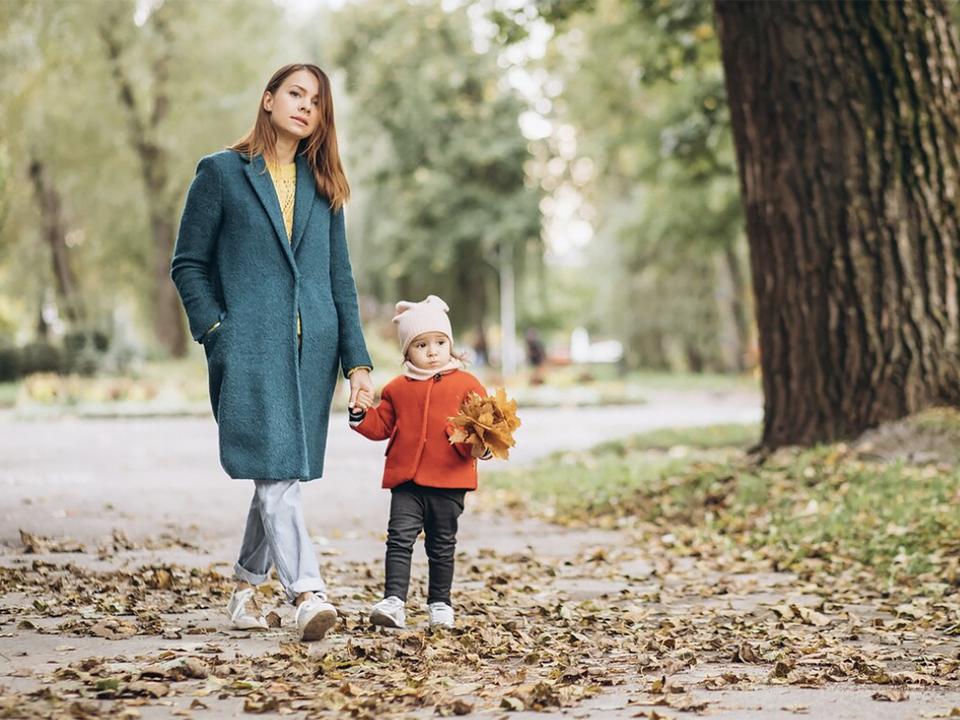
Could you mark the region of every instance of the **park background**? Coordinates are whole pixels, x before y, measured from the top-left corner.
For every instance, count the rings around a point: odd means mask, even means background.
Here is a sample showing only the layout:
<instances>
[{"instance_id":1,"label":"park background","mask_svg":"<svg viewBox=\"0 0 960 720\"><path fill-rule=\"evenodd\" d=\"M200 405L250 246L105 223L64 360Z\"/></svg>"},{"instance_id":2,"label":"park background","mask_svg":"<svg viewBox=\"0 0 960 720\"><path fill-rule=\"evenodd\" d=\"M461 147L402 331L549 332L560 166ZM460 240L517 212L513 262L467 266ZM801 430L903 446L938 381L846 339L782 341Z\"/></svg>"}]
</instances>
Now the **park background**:
<instances>
[{"instance_id":1,"label":"park background","mask_svg":"<svg viewBox=\"0 0 960 720\"><path fill-rule=\"evenodd\" d=\"M503 2L315 4L216 0L212 2L4 2L4 107L0 113L0 381L51 371L84 376L147 378L126 385L38 380L0 390L6 404L59 397L74 403L108 392L153 397L185 375L195 383L203 353L187 337L182 311L168 276L179 213L198 158L236 141L250 125L265 79L282 63L307 58L324 66L334 80L337 118L353 199L348 210L348 237L370 343L384 382L397 368L390 317L395 300L439 294L450 303L458 342L475 360L522 384L530 379L526 335L536 336L553 365L589 364L544 376L560 387L591 376L611 380L639 370L755 376L758 363L746 246L719 51L708 3L680 3L668 8L607 2L551 8ZM619 384L594 395L639 399Z\"/></svg>"},{"instance_id":2,"label":"park background","mask_svg":"<svg viewBox=\"0 0 960 720\"><path fill-rule=\"evenodd\" d=\"M13 648L0 666L0 710L28 717L162 716L164 701L187 713L283 712L367 717L585 709L592 716L692 717L704 711L734 717L749 703L762 718L960 716L960 545L960 418L960 129L960 4L943 2L728 2L623 0L279 2L243 0L6 0L0 3L0 478L0 632ZM523 422L511 463L485 468L458 558L462 626L451 637L415 631L403 640L371 633L362 615L378 591L385 496L375 488L381 458L334 423L329 474L306 507L328 575L342 592L343 631L318 650L289 643L289 617L265 638L230 636L221 619L244 498L218 474L201 348L190 341L168 272L179 214L198 159L235 141L250 125L264 83L276 66L301 59L319 62L333 78L339 135L354 196L347 210L349 242L378 385L398 372L391 310L395 301L438 293L450 303L458 342L474 355L471 369L518 399ZM548 362L534 369L527 351L532 329ZM262 600L279 605L277 583L267 583Z\"/></svg>"}]
</instances>

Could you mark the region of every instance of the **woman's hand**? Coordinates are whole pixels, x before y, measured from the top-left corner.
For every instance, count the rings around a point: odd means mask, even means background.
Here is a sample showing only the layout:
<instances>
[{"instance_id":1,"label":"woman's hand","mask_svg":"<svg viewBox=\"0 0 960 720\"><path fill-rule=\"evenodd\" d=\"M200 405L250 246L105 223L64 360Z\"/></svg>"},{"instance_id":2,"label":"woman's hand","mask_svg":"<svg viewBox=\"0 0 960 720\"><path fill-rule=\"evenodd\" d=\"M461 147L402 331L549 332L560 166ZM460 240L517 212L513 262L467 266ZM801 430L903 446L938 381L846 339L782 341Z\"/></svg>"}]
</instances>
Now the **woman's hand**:
<instances>
[{"instance_id":1,"label":"woman's hand","mask_svg":"<svg viewBox=\"0 0 960 720\"><path fill-rule=\"evenodd\" d=\"M372 404L374 396L374 387L368 370L364 368L359 368L351 373L349 380L350 386L350 398L348 404L348 408L368 409Z\"/></svg>"}]
</instances>

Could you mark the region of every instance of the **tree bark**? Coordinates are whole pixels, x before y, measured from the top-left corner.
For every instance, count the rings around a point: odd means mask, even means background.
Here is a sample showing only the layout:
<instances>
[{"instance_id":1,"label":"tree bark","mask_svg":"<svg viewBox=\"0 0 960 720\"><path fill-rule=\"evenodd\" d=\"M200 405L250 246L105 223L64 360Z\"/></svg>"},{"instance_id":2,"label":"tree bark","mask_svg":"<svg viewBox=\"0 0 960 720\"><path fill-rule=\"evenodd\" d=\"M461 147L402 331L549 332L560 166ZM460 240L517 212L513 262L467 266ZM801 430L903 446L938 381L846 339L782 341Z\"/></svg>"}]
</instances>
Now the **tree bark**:
<instances>
[{"instance_id":1,"label":"tree bark","mask_svg":"<svg viewBox=\"0 0 960 720\"><path fill-rule=\"evenodd\" d=\"M125 112L131 144L140 162L141 174L145 189L152 240L153 309L155 335L165 349L175 357L183 357L187 350L187 336L179 298L169 275L169 268L175 244L175 209L168 184L168 155L157 139L159 127L165 118L168 107L167 85L169 56L163 52L152 67L154 92L149 112L142 112L138 104L132 81L127 73L123 58L124 46L119 37L118 24L125 20L115 12L107 23L101 26L101 35L122 106ZM170 42L170 31L160 12L156 10L151 17L161 37Z\"/></svg>"},{"instance_id":2,"label":"tree bark","mask_svg":"<svg viewBox=\"0 0 960 720\"><path fill-rule=\"evenodd\" d=\"M957 42L946 2L743 2L716 0L715 7L742 189L756 302L765 402L763 445L771 448L852 437L873 426L935 405L956 405L960 399L958 332L960 270L957 193L960 104Z\"/></svg>"},{"instance_id":3,"label":"tree bark","mask_svg":"<svg viewBox=\"0 0 960 720\"><path fill-rule=\"evenodd\" d=\"M74 324L84 321L83 305L80 298L76 276L71 266L66 238L67 232L63 209L62 197L50 180L48 171L44 163L37 159L30 161L29 173L40 208L40 226L41 234L50 248L52 270L61 307L68 320Z\"/></svg>"}]
</instances>

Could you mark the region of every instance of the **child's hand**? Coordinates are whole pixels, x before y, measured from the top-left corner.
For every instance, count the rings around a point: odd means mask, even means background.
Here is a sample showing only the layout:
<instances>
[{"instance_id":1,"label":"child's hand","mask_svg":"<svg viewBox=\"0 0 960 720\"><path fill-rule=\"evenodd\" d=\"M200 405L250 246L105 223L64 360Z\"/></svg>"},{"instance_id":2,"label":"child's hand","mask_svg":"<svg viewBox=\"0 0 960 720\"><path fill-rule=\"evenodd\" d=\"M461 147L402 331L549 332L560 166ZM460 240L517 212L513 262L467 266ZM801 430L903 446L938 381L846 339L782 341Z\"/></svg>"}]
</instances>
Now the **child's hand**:
<instances>
[{"instance_id":1,"label":"child's hand","mask_svg":"<svg viewBox=\"0 0 960 720\"><path fill-rule=\"evenodd\" d=\"M471 448L471 454L473 458L480 459L489 459L491 456L490 450L484 446L478 444L474 444Z\"/></svg>"},{"instance_id":2,"label":"child's hand","mask_svg":"<svg viewBox=\"0 0 960 720\"><path fill-rule=\"evenodd\" d=\"M361 393L367 393L371 399L370 402L372 403L374 388L368 368L361 367L353 370L349 377L350 393L350 398L348 402L348 407L353 408L358 407L357 400Z\"/></svg>"},{"instance_id":3,"label":"child's hand","mask_svg":"<svg viewBox=\"0 0 960 720\"><path fill-rule=\"evenodd\" d=\"M361 388L358 393L352 409L366 411L373 405L374 397L374 393L370 390L366 388Z\"/></svg>"}]
</instances>

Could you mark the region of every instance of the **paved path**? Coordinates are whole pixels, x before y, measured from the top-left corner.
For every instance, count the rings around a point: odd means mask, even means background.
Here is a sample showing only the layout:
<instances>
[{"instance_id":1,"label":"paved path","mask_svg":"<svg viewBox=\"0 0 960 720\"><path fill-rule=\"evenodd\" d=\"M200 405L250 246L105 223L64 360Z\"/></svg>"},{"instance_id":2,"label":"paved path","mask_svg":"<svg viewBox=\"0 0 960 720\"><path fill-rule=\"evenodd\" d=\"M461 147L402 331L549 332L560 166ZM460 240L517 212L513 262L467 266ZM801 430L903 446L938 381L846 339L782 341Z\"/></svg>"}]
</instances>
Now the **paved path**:
<instances>
[{"instance_id":1,"label":"paved path","mask_svg":"<svg viewBox=\"0 0 960 720\"><path fill-rule=\"evenodd\" d=\"M65 537L93 545L118 528L134 541L172 531L212 552L224 548L232 558L251 494L248 482L228 480L220 468L216 452L216 427L212 419L78 420L15 423L9 414L0 416L0 547L20 547L19 529L46 536ZM751 421L759 418L758 397L747 393L731 395L661 393L646 405L599 408L522 409L513 463L523 463L561 449L583 448L608 440L663 427ZM312 531L322 538L379 539L385 528L390 495L379 488L383 448L350 431L343 415L332 418L324 478L305 486L307 520ZM343 550L353 551L352 543L340 542Z\"/></svg>"},{"instance_id":2,"label":"paved path","mask_svg":"<svg viewBox=\"0 0 960 720\"><path fill-rule=\"evenodd\" d=\"M249 484L225 478L215 457L216 429L211 419L107 420L16 422L8 415L0 415L0 565L19 568L28 557L21 554L20 529L33 535L82 543L88 553L49 555L48 559L101 569L161 564L216 568L227 574L235 555L249 498ZM571 531L534 520L468 511L463 521L459 549L471 558L502 557L514 552L557 561L547 594L559 594L571 601L640 593L658 559L646 557L642 548L623 548L623 538L609 531ZM333 418L325 479L306 486L306 518L335 587L339 566L381 557L389 495L379 488L380 449L348 430L345 416ZM527 409L520 412L523 422L513 463L524 463L558 450L576 448L661 427L759 420L759 399L752 394L655 393L647 405L583 409ZM870 700L872 689L848 684L816 689L766 684L748 691L725 689L711 694L711 713L727 718L787 718L798 714L826 718L892 718L930 716L960 702L960 695L952 687L912 690L910 703L881 703ZM54 667L86 657L116 653L118 642L92 637L71 638L19 628L16 621L30 615L30 598L14 593L0 599L0 684L27 693ZM628 700L650 684L633 662L622 679L573 711L575 717L695 717L694 713L669 710L651 716L652 707L627 706ZM739 606L726 599L729 611L748 612L756 608L760 597L776 597L782 577L740 576L723 577L703 575L700 585L729 584L728 597L739 597L737 587L745 586ZM271 652L278 638L239 638L220 632L216 637L218 651L251 654ZM591 576L575 567L597 549L619 561L616 571ZM686 591L685 601L660 610L667 618L698 617L708 605ZM235 697L218 700L206 698L202 717L243 717ZM138 636L121 641L126 655L156 653L163 645L159 638ZM688 667L676 676L693 684L725 672L723 666ZM111 541L128 539L130 548L99 557L92 550ZM145 705L142 718L167 717L171 710ZM345 597L342 605L360 618L364 603ZM219 623L213 610L199 616L201 623ZM172 703L189 716L187 702ZM483 717L502 716L502 711L490 710Z\"/></svg>"}]
</instances>

